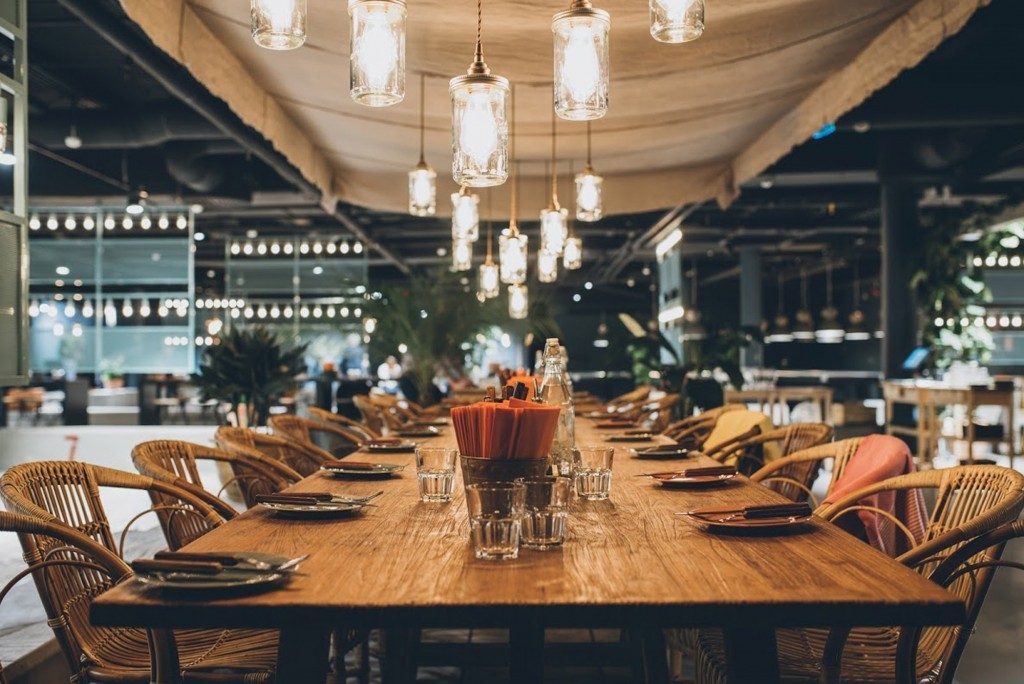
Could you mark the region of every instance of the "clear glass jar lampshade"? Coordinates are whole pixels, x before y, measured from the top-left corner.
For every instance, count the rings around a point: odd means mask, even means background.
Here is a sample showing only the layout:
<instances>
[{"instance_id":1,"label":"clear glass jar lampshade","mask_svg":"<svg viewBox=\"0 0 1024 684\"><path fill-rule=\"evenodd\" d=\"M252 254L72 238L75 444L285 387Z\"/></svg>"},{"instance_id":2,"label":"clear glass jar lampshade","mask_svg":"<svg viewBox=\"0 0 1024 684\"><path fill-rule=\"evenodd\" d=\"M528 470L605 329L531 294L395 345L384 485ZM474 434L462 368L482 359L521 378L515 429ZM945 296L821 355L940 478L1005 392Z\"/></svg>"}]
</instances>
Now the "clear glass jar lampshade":
<instances>
[{"instance_id":1,"label":"clear glass jar lampshade","mask_svg":"<svg viewBox=\"0 0 1024 684\"><path fill-rule=\"evenodd\" d=\"M541 212L540 216L541 224L540 230L541 234L541 249L558 256L562 254L565 242L568 236L568 211L564 208L555 208L549 207Z\"/></svg>"},{"instance_id":2,"label":"clear glass jar lampshade","mask_svg":"<svg viewBox=\"0 0 1024 684\"><path fill-rule=\"evenodd\" d=\"M705 0L649 0L650 22L650 33L657 41L667 43L682 43L695 40L701 36L704 30Z\"/></svg>"},{"instance_id":3,"label":"clear glass jar lampshade","mask_svg":"<svg viewBox=\"0 0 1024 684\"><path fill-rule=\"evenodd\" d=\"M453 78L450 84L452 111L453 157L452 167L453 178L457 184L473 187L488 187L503 184L508 177L509 109L509 85L506 79L497 76L472 74Z\"/></svg>"},{"instance_id":4,"label":"clear glass jar lampshade","mask_svg":"<svg viewBox=\"0 0 1024 684\"><path fill-rule=\"evenodd\" d=\"M466 271L472 269L472 243L465 240L457 240L453 242L452 249L453 271Z\"/></svg>"},{"instance_id":5,"label":"clear glass jar lampshade","mask_svg":"<svg viewBox=\"0 0 1024 684\"><path fill-rule=\"evenodd\" d=\"M595 173L588 167L575 176L576 198L576 219L585 222L595 222L601 219L603 215L603 178Z\"/></svg>"},{"instance_id":6,"label":"clear glass jar lampshade","mask_svg":"<svg viewBox=\"0 0 1024 684\"><path fill-rule=\"evenodd\" d=\"M577 270L582 267L583 251L582 238L573 235L566 240L563 252L563 267L567 270Z\"/></svg>"},{"instance_id":7,"label":"clear glass jar lampshade","mask_svg":"<svg viewBox=\"0 0 1024 684\"><path fill-rule=\"evenodd\" d=\"M499 255L500 277L501 282L507 284L519 284L524 283L526 279L528 252L528 240L526 235L517 233L513 234L506 230L499 237Z\"/></svg>"},{"instance_id":8,"label":"clear glass jar lampshade","mask_svg":"<svg viewBox=\"0 0 1024 684\"><path fill-rule=\"evenodd\" d=\"M256 44L263 48L275 50L290 50L304 45L306 34L307 0L251 0L251 34Z\"/></svg>"},{"instance_id":9,"label":"clear glass jar lampshade","mask_svg":"<svg viewBox=\"0 0 1024 684\"><path fill-rule=\"evenodd\" d=\"M527 318L528 314L528 286L521 284L514 284L509 286L508 290L509 298L508 302L509 306L509 316L513 319L521 320Z\"/></svg>"},{"instance_id":10,"label":"clear glass jar lampshade","mask_svg":"<svg viewBox=\"0 0 1024 684\"><path fill-rule=\"evenodd\" d=\"M408 173L409 181L409 213L419 217L434 216L436 212L436 172L429 166L424 163L419 165L413 170Z\"/></svg>"},{"instance_id":11,"label":"clear glass jar lampshade","mask_svg":"<svg viewBox=\"0 0 1024 684\"><path fill-rule=\"evenodd\" d=\"M558 265L559 256L544 249L537 251L537 271L538 281L542 283L551 283L557 281Z\"/></svg>"},{"instance_id":12,"label":"clear glass jar lampshade","mask_svg":"<svg viewBox=\"0 0 1024 684\"><path fill-rule=\"evenodd\" d=\"M479 268L478 293L485 299L489 299L497 297L500 293L500 281L499 266L491 262L484 262Z\"/></svg>"},{"instance_id":13,"label":"clear glass jar lampshade","mask_svg":"<svg viewBox=\"0 0 1024 684\"><path fill-rule=\"evenodd\" d=\"M406 4L404 0L349 0L348 9L350 17L350 93L353 100L362 105L373 107L387 107L401 102L405 95L405 76Z\"/></svg>"},{"instance_id":14,"label":"clear glass jar lampshade","mask_svg":"<svg viewBox=\"0 0 1024 684\"><path fill-rule=\"evenodd\" d=\"M466 192L464 188L461 192L451 194L452 208L452 234L453 240L466 240L473 243L479 239L479 196Z\"/></svg>"},{"instance_id":15,"label":"clear glass jar lampshade","mask_svg":"<svg viewBox=\"0 0 1024 684\"><path fill-rule=\"evenodd\" d=\"M603 117L607 113L609 96L609 38L610 20L607 12L583 6L573 8L555 15L552 24L554 39L554 104L557 115L563 119L576 121L593 120Z\"/></svg>"}]
</instances>

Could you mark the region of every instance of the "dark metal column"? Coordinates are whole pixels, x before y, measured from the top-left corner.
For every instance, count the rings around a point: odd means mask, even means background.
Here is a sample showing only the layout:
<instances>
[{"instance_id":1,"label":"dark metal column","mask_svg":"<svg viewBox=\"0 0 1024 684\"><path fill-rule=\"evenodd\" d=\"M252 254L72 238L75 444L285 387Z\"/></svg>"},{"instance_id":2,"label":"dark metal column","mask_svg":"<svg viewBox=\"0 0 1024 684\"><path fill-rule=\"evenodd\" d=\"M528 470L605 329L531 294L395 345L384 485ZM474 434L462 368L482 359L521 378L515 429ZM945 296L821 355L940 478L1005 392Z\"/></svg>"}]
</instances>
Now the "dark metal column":
<instances>
[{"instance_id":1,"label":"dark metal column","mask_svg":"<svg viewBox=\"0 0 1024 684\"><path fill-rule=\"evenodd\" d=\"M916 188L908 182L892 179L884 179L881 185L881 318L884 335L881 354L881 369L887 377L900 377L909 374L901 368L903 361L916 345L917 336L916 332L918 316L909 285L911 276L910 256L914 249L914 242L925 238L921 234L918 218L917 202L919 194Z\"/></svg>"},{"instance_id":2,"label":"dark metal column","mask_svg":"<svg viewBox=\"0 0 1024 684\"><path fill-rule=\"evenodd\" d=\"M763 319L763 300L762 261L759 247L750 245L739 247L740 277L740 327L758 327ZM763 349L761 344L753 344L742 351L741 360L741 365L745 367L759 367L763 365Z\"/></svg>"}]
</instances>

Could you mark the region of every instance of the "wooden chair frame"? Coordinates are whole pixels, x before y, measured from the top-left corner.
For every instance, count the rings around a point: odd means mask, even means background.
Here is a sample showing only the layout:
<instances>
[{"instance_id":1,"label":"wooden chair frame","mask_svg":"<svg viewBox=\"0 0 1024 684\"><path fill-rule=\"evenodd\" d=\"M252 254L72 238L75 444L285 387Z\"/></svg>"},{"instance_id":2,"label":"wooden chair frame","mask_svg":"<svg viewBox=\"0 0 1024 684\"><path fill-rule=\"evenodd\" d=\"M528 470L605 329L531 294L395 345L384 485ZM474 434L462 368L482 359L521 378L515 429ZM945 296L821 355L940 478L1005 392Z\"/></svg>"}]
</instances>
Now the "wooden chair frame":
<instances>
[{"instance_id":1,"label":"wooden chair frame","mask_svg":"<svg viewBox=\"0 0 1024 684\"><path fill-rule=\"evenodd\" d=\"M316 407L311 406L307 409L311 418L323 422L339 426L345 429L358 434L366 441L374 439L380 439L382 435L364 423L360 422L339 414Z\"/></svg>"},{"instance_id":2,"label":"wooden chair frame","mask_svg":"<svg viewBox=\"0 0 1024 684\"><path fill-rule=\"evenodd\" d=\"M280 436L262 433L253 429L230 426L222 426L215 432L215 441L218 447L224 451L241 453L255 457L265 456L283 464L301 476L318 470L324 459L323 451L317 447L311 447Z\"/></svg>"},{"instance_id":3,"label":"wooden chair frame","mask_svg":"<svg viewBox=\"0 0 1024 684\"><path fill-rule=\"evenodd\" d=\"M771 482L771 488L795 501L810 501L816 508L817 504L811 490L812 486L817 478L823 462L830 459L833 461L829 493L841 476L852 457L856 452L863 438L856 437L804 449L767 463L750 476L751 480L768 486Z\"/></svg>"},{"instance_id":4,"label":"wooden chair frame","mask_svg":"<svg viewBox=\"0 0 1024 684\"><path fill-rule=\"evenodd\" d=\"M750 474L766 464L753 452L753 448L771 442L780 442L781 457L785 457L800 450L826 443L832 439L833 430L829 425L818 423L797 423L773 429L763 433L759 431L755 434L725 442L707 455L723 463L735 457L737 468Z\"/></svg>"},{"instance_id":5,"label":"wooden chair frame","mask_svg":"<svg viewBox=\"0 0 1024 684\"><path fill-rule=\"evenodd\" d=\"M312 435L317 432L325 433L352 446L351 452L357 450L364 442L363 438L353 432L336 425L291 415L272 416L268 422L275 435L296 443L302 446L317 463L314 469L303 469L295 468L302 476L307 476L318 470L320 465L336 461L339 457L316 444Z\"/></svg>"}]
</instances>

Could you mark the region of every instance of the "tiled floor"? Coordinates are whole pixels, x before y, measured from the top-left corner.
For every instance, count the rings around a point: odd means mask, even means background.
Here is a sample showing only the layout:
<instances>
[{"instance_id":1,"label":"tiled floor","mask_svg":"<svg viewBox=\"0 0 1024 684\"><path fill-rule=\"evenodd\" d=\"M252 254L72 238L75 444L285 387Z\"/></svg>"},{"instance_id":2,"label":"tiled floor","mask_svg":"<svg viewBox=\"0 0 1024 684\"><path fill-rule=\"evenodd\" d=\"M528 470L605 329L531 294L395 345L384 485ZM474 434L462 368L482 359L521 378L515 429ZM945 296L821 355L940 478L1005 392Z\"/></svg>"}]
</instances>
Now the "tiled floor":
<instances>
[{"instance_id":1,"label":"tiled floor","mask_svg":"<svg viewBox=\"0 0 1024 684\"><path fill-rule=\"evenodd\" d=\"M963 684L1015 684L1024 681L1024 579L1024 572L1005 570L997 574L975 633L970 642L958 672L957 681ZM175 427L153 428L127 427L45 428L0 429L0 471L19 461L66 458L68 446L64 436L71 434L79 435L78 459L124 469L131 469L130 451L134 444L145 439L176 438L208 443L212 435L212 427ZM50 637L33 585L26 580L6 599L0 613L0 661L6 663ZM463 671L449 667L422 667L419 672L419 682L498 684L509 681L505 668L471 667ZM551 667L546 671L546 681L587 684L614 684L631 680L628 667L592 667ZM128 539L128 558L146 554L162 545L162 538L154 523L145 519L135 525ZM132 514L149 506L148 499L142 496L106 497L113 528L118 530ZM13 535L0 535L0 585L22 567L20 547ZM578 641L615 640L614 634L576 630L569 634L549 633L549 641L568 638ZM1024 563L1024 542L1019 542L1007 550L1006 557ZM503 639L503 634L489 630L473 633L473 641ZM437 632L430 638L469 639L468 631ZM372 661L374 681L380 681L375 657Z\"/></svg>"}]
</instances>

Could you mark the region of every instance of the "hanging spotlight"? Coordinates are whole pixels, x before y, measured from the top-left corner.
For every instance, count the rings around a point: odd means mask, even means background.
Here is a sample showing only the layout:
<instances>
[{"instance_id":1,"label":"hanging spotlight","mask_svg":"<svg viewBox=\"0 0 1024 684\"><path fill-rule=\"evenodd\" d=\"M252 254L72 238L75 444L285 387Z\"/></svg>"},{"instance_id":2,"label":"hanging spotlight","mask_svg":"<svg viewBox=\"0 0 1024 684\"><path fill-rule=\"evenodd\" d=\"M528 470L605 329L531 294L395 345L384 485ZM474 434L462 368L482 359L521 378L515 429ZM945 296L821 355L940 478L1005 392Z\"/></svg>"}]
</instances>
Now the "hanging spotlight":
<instances>
[{"instance_id":1,"label":"hanging spotlight","mask_svg":"<svg viewBox=\"0 0 1024 684\"><path fill-rule=\"evenodd\" d=\"M71 124L68 135L64 139L65 146L70 149L79 149L83 146L83 141L77 133L77 129L75 124Z\"/></svg>"},{"instance_id":2,"label":"hanging spotlight","mask_svg":"<svg viewBox=\"0 0 1024 684\"><path fill-rule=\"evenodd\" d=\"M421 74L420 85L420 153L419 160L415 167L408 173L409 189L409 214L416 216L433 216L436 212L436 173L430 165L425 161L425 74Z\"/></svg>"},{"instance_id":3,"label":"hanging spotlight","mask_svg":"<svg viewBox=\"0 0 1024 684\"><path fill-rule=\"evenodd\" d=\"M453 271L466 271L472 269L472 243L466 240L454 240L452 249Z\"/></svg>"},{"instance_id":4,"label":"hanging spotlight","mask_svg":"<svg viewBox=\"0 0 1024 684\"><path fill-rule=\"evenodd\" d=\"M275 241L271 243L269 250L272 255L277 255L281 252L281 247L279 242Z\"/></svg>"},{"instance_id":5,"label":"hanging spotlight","mask_svg":"<svg viewBox=\"0 0 1024 684\"><path fill-rule=\"evenodd\" d=\"M47 219L46 226L49 230L54 231L58 229L59 225L59 221L55 215L51 214Z\"/></svg>"},{"instance_id":6,"label":"hanging spotlight","mask_svg":"<svg viewBox=\"0 0 1024 684\"><path fill-rule=\"evenodd\" d=\"M537 276L540 283L548 283L555 282L557 278L558 255L552 253L542 248L537 253Z\"/></svg>"},{"instance_id":7,"label":"hanging spotlight","mask_svg":"<svg viewBox=\"0 0 1024 684\"><path fill-rule=\"evenodd\" d=\"M303 45L306 38L306 0L251 0L251 34L256 44L264 48L275 50L291 50Z\"/></svg>"},{"instance_id":8,"label":"hanging spotlight","mask_svg":"<svg viewBox=\"0 0 1024 684\"><path fill-rule=\"evenodd\" d=\"M815 338L819 343L830 344L841 343L845 338L845 331L839 321L839 313L833 302L833 278L831 262L826 262L826 305L820 312L821 319L815 333Z\"/></svg>"},{"instance_id":9,"label":"hanging spotlight","mask_svg":"<svg viewBox=\"0 0 1024 684\"><path fill-rule=\"evenodd\" d=\"M587 161L582 171L575 176L576 196L576 219L585 222L595 222L601 219L603 212L603 177L595 173L591 161L591 123L587 121Z\"/></svg>"},{"instance_id":10,"label":"hanging spotlight","mask_svg":"<svg viewBox=\"0 0 1024 684\"><path fill-rule=\"evenodd\" d=\"M560 118L577 121L599 119L607 113L609 85L609 42L610 16L606 11L594 8L589 0L572 0L568 10L556 14L552 21L552 31L554 35L554 109Z\"/></svg>"},{"instance_id":11,"label":"hanging spotlight","mask_svg":"<svg viewBox=\"0 0 1024 684\"><path fill-rule=\"evenodd\" d=\"M406 4L404 0L349 0L348 7L350 18L350 95L356 103L371 107L386 107L402 102L405 94L405 44Z\"/></svg>"},{"instance_id":12,"label":"hanging spotlight","mask_svg":"<svg viewBox=\"0 0 1024 684\"><path fill-rule=\"evenodd\" d=\"M564 243L568 236L567 217L569 212L559 205L557 190L557 154L556 119L552 112L551 120L552 124L551 137L551 192L549 206L540 212L541 225L540 229L541 239L540 250L548 252L557 257L561 255L564 249Z\"/></svg>"},{"instance_id":13,"label":"hanging spotlight","mask_svg":"<svg viewBox=\"0 0 1024 684\"><path fill-rule=\"evenodd\" d=\"M515 319L525 319L528 314L528 287L524 284L513 284L508 287L509 300L508 301L508 309L510 318Z\"/></svg>"},{"instance_id":14,"label":"hanging spotlight","mask_svg":"<svg viewBox=\"0 0 1024 684\"><path fill-rule=\"evenodd\" d=\"M162 213L158 219L158 227L162 230L166 230L170 224L169 219L166 213Z\"/></svg>"},{"instance_id":15,"label":"hanging spotlight","mask_svg":"<svg viewBox=\"0 0 1024 684\"><path fill-rule=\"evenodd\" d=\"M89 231L93 231L95 227L95 220L92 216L87 215L83 219L82 223L84 230Z\"/></svg>"},{"instance_id":16,"label":"hanging spotlight","mask_svg":"<svg viewBox=\"0 0 1024 684\"><path fill-rule=\"evenodd\" d=\"M705 0L649 0L650 24L650 33L655 40L666 43L682 43L691 41L700 37L704 30Z\"/></svg>"},{"instance_id":17,"label":"hanging spotlight","mask_svg":"<svg viewBox=\"0 0 1024 684\"><path fill-rule=\"evenodd\" d=\"M125 211L132 216L136 216L141 215L144 211L146 203L148 199L148 193L144 188L140 187L129 195Z\"/></svg>"},{"instance_id":18,"label":"hanging spotlight","mask_svg":"<svg viewBox=\"0 0 1024 684\"><path fill-rule=\"evenodd\" d=\"M802 342L808 342L815 339L814 330L814 320L808 306L806 270L801 269L801 307L795 314L796 324L793 330L792 336L794 340Z\"/></svg>"},{"instance_id":19,"label":"hanging spotlight","mask_svg":"<svg viewBox=\"0 0 1024 684\"><path fill-rule=\"evenodd\" d=\"M452 240L464 240L475 243L479 238L479 197L469 192L466 186L462 186L458 192L451 195L452 207Z\"/></svg>"},{"instance_id":20,"label":"hanging spotlight","mask_svg":"<svg viewBox=\"0 0 1024 684\"><path fill-rule=\"evenodd\" d=\"M473 187L485 187L503 184L508 177L508 115L509 81L503 77L492 75L483 58L481 35L482 0L477 0L477 30L475 56L466 74L450 80L450 95L452 103L453 159L453 178L457 184Z\"/></svg>"},{"instance_id":21,"label":"hanging spotlight","mask_svg":"<svg viewBox=\"0 0 1024 684\"><path fill-rule=\"evenodd\" d=\"M52 333L57 337L62 337L65 331L63 323L54 323L52 327Z\"/></svg>"},{"instance_id":22,"label":"hanging spotlight","mask_svg":"<svg viewBox=\"0 0 1024 684\"><path fill-rule=\"evenodd\" d=\"M789 324L789 317L785 314L784 293L784 280L781 272L778 277L778 298L776 315L773 323L773 327L764 338L766 343L776 343L791 342L793 337Z\"/></svg>"},{"instance_id":23,"label":"hanging spotlight","mask_svg":"<svg viewBox=\"0 0 1024 684\"><path fill-rule=\"evenodd\" d=\"M348 316L350 312L347 306L342 306L339 312L342 317L348 317Z\"/></svg>"},{"instance_id":24,"label":"hanging spotlight","mask_svg":"<svg viewBox=\"0 0 1024 684\"><path fill-rule=\"evenodd\" d=\"M73 231L77 228L77 223L76 219L74 215L68 215L64 221L64 228L69 231Z\"/></svg>"},{"instance_id":25,"label":"hanging spotlight","mask_svg":"<svg viewBox=\"0 0 1024 684\"><path fill-rule=\"evenodd\" d=\"M157 314L160 318L166 318L169 314L169 306L164 302L162 302L158 305Z\"/></svg>"}]
</instances>

